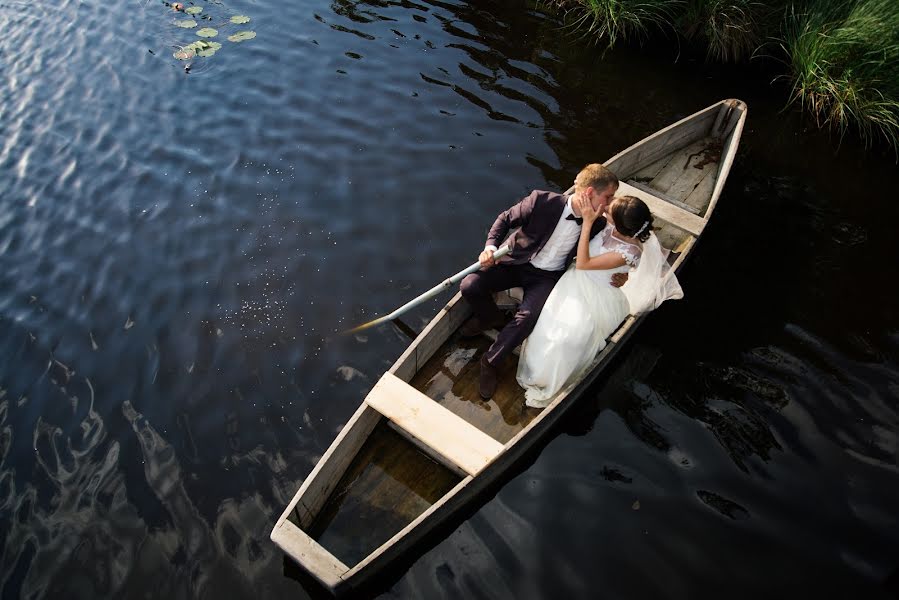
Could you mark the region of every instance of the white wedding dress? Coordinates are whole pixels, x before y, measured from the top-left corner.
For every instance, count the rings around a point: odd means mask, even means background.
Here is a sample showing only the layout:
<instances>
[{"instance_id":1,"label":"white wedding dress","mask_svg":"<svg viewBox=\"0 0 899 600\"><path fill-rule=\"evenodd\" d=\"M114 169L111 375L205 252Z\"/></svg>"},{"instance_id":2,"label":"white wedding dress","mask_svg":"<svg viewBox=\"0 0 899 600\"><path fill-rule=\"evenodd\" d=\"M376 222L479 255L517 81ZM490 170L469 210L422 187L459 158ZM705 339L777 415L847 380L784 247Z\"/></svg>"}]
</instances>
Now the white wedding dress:
<instances>
[{"instance_id":1,"label":"white wedding dress","mask_svg":"<svg viewBox=\"0 0 899 600\"><path fill-rule=\"evenodd\" d=\"M607 338L629 314L653 309L666 299L682 297L682 292L673 273L668 271L664 252L653 233L642 248L613 236L614 227L609 224L590 241L589 250L591 256L612 252L620 253L626 265L609 270L577 270L573 263L554 287L541 313L535 328L523 344L516 378L526 392L526 405L541 409L547 405L572 376L587 367L605 346ZM628 283L620 289L610 284L613 273L627 272L638 266L644 256L648 258L647 267L629 275ZM656 271L647 275L646 270Z\"/></svg>"}]
</instances>

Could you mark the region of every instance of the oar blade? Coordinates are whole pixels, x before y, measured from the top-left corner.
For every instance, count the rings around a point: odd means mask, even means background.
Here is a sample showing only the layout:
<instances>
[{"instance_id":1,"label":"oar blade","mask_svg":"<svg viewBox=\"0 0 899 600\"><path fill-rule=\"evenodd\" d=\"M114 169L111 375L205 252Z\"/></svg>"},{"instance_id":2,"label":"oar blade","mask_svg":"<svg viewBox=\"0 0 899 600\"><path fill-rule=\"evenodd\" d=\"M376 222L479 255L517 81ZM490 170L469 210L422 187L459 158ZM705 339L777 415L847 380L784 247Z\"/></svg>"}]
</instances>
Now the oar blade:
<instances>
[{"instance_id":1,"label":"oar blade","mask_svg":"<svg viewBox=\"0 0 899 600\"><path fill-rule=\"evenodd\" d=\"M366 330L382 323L390 319L385 317L381 317L360 325L348 330L344 331L344 334L352 334L360 332Z\"/></svg>"}]
</instances>

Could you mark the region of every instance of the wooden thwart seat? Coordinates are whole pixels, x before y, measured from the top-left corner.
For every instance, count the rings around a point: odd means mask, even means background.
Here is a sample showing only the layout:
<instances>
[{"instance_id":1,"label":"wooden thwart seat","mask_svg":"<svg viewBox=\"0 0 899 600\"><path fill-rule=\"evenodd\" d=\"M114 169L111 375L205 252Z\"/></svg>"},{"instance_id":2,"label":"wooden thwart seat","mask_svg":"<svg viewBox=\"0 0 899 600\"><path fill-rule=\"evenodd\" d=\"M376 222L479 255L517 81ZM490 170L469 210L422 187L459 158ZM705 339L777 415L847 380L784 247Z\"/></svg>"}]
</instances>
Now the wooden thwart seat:
<instances>
[{"instance_id":1,"label":"wooden thwart seat","mask_svg":"<svg viewBox=\"0 0 899 600\"><path fill-rule=\"evenodd\" d=\"M700 235L706 223L705 219L683 209L673 205L643 190L637 188L624 182L620 182L616 196L630 195L638 198L647 204L653 215L686 231L696 236Z\"/></svg>"},{"instance_id":2,"label":"wooden thwart seat","mask_svg":"<svg viewBox=\"0 0 899 600\"><path fill-rule=\"evenodd\" d=\"M347 566L314 540L305 532L286 519L281 519L276 525L271 535L271 539L277 543L290 554L298 559L302 559L311 571L325 584L335 588L341 581L341 577L349 570Z\"/></svg>"},{"instance_id":3,"label":"wooden thwart seat","mask_svg":"<svg viewBox=\"0 0 899 600\"><path fill-rule=\"evenodd\" d=\"M475 475L485 467L503 449L503 445L400 379L388 372L379 381L367 396L366 403L383 415L403 431L466 474Z\"/></svg>"}]
</instances>

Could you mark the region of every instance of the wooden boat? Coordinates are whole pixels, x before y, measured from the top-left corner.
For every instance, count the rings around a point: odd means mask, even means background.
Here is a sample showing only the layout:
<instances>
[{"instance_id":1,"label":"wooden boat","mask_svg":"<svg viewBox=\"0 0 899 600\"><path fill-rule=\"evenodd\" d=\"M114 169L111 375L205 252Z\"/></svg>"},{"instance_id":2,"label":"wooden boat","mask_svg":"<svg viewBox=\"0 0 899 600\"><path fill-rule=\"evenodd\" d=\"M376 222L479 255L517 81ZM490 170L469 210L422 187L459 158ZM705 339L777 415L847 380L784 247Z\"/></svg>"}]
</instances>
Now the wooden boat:
<instances>
[{"instance_id":1,"label":"wooden boat","mask_svg":"<svg viewBox=\"0 0 899 600\"><path fill-rule=\"evenodd\" d=\"M549 406L543 410L527 408L515 377L516 361L509 360L501 372L499 389L488 403L478 396L478 358L491 342L490 338L462 339L456 332L472 311L457 293L381 378L314 468L274 526L270 538L325 587L336 593L359 586L384 569L496 479L557 422L567 408L593 382L644 318L630 315L613 334L591 365L561 390ZM734 159L748 109L741 100L723 100L638 142L604 163L622 180L617 195L633 195L645 200L653 212L660 242L672 251L669 261L676 271L689 256L713 212Z\"/></svg>"}]
</instances>

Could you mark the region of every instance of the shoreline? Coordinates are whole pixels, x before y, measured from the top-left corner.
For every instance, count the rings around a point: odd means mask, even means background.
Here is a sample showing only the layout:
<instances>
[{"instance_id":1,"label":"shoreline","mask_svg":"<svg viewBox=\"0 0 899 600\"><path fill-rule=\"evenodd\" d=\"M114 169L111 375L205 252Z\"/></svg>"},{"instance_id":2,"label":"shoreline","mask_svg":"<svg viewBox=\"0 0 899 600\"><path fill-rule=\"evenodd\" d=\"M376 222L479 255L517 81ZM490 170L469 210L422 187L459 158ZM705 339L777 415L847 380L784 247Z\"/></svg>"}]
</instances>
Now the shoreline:
<instances>
[{"instance_id":1,"label":"shoreline","mask_svg":"<svg viewBox=\"0 0 899 600\"><path fill-rule=\"evenodd\" d=\"M838 146L846 135L856 136L869 151L886 146L899 162L899 4L884 0L855 0L849 3L830 0L805 3L780 0L763 4L746 0L646 0L639 2L600 0L551 0L534 4L537 9L557 16L574 35L595 44L601 54L620 45L635 46L653 51L676 52L675 61L697 59L714 68L738 68L770 74L770 87L785 87L784 109L795 105L818 126L836 134Z\"/></svg>"}]
</instances>

